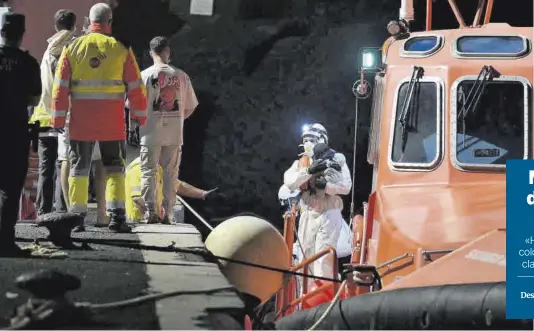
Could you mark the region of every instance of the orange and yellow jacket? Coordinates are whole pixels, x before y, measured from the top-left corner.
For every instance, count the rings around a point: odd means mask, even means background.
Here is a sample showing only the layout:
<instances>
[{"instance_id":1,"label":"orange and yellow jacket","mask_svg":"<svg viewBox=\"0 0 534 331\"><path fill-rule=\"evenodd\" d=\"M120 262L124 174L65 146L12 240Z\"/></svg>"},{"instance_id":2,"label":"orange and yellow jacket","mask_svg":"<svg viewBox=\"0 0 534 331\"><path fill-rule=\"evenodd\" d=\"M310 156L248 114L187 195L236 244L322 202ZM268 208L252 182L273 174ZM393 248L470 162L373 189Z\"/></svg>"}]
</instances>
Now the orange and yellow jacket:
<instances>
[{"instance_id":1,"label":"orange and yellow jacket","mask_svg":"<svg viewBox=\"0 0 534 331\"><path fill-rule=\"evenodd\" d=\"M94 24L91 28L91 32L74 40L64 48L57 65L52 92L52 127L57 128L65 127L67 115L70 111L69 128L70 139L82 141L103 141L122 140L126 139L126 133L124 113L125 97L129 99L130 111L130 116L138 121L143 126L145 122L147 105L146 90L141 78L139 68L132 50L128 48L111 36L98 25Z\"/></svg>"}]
</instances>

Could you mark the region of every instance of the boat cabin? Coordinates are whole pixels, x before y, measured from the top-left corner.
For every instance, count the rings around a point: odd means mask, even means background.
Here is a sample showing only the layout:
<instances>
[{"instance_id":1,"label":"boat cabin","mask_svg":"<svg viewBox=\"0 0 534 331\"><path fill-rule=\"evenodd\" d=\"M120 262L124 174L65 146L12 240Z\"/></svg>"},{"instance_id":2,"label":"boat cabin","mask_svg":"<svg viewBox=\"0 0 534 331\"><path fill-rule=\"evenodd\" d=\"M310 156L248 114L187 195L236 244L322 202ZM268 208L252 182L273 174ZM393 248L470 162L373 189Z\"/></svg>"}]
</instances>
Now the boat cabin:
<instances>
[{"instance_id":1,"label":"boat cabin","mask_svg":"<svg viewBox=\"0 0 534 331\"><path fill-rule=\"evenodd\" d=\"M367 159L374 166L371 194L364 217L368 239L363 241L359 256L353 256L353 262L370 264L391 272L386 272L383 278L384 286L493 230L505 228L505 177L506 161L510 159L526 159L532 157L532 90L534 57L532 53L533 27L514 27L504 23L489 23L479 26L474 23L474 27L449 30L433 30L411 33L401 38L391 37L381 49L381 65L374 80L371 126ZM373 68L378 49L364 49L361 56L363 67Z\"/></svg>"}]
</instances>

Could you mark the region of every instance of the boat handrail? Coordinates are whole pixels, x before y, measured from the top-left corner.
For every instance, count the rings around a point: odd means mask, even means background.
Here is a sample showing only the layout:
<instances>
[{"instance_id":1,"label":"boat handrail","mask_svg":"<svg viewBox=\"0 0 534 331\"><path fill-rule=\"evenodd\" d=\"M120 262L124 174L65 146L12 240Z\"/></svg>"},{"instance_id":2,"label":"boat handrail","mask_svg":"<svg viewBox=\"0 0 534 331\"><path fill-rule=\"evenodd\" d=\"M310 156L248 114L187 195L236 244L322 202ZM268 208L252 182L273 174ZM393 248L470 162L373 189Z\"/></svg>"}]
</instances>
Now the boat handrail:
<instances>
[{"instance_id":1,"label":"boat handrail","mask_svg":"<svg viewBox=\"0 0 534 331\"><path fill-rule=\"evenodd\" d=\"M310 277L303 276L302 288L303 292L301 296L298 299L294 290L291 290L292 285L291 281L286 282L280 290L278 294L277 307L277 318L285 315L288 309L296 305L309 299L314 296L327 290L332 287L336 293L339 288L340 284L336 282L333 282L319 287L308 293L308 278ZM328 247L323 250L307 258L304 258L303 261L296 265L290 267L289 271L295 272L303 268L303 274L308 275L308 266L312 263L329 254L331 255L333 268L332 273L332 279L337 279L338 275L338 268L337 253L334 247ZM286 219L291 222L291 217ZM285 238L287 233L284 233Z\"/></svg>"}]
</instances>

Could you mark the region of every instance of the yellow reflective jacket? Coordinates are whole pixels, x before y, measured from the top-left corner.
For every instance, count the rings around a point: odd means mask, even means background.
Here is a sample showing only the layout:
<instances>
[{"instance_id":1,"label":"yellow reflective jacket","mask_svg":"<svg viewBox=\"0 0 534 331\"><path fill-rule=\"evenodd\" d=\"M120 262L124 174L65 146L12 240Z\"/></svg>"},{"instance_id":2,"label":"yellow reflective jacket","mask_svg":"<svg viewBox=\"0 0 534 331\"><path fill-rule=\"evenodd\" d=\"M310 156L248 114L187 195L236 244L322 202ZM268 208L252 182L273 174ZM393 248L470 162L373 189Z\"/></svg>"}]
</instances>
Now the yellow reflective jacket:
<instances>
[{"instance_id":1,"label":"yellow reflective jacket","mask_svg":"<svg viewBox=\"0 0 534 331\"><path fill-rule=\"evenodd\" d=\"M42 87L42 92L39 104L35 107L29 122L33 123L38 120L40 123L40 127L51 127L51 112L52 90L54 79L54 75L58 60L63 48L74 38L72 31L66 30L61 30L47 40L48 46L43 56L40 67Z\"/></svg>"}]
</instances>

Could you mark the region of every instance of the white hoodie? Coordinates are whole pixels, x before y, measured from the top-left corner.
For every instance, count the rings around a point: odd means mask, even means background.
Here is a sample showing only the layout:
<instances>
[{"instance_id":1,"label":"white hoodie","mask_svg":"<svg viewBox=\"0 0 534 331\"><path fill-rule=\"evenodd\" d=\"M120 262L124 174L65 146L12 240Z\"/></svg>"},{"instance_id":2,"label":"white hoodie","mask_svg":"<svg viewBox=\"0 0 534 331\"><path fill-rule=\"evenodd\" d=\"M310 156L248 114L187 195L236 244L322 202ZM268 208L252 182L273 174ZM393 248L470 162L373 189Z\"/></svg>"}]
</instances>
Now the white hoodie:
<instances>
[{"instance_id":1,"label":"white hoodie","mask_svg":"<svg viewBox=\"0 0 534 331\"><path fill-rule=\"evenodd\" d=\"M57 62L63 49L73 38L73 31L67 30L61 30L48 39L48 46L43 56L40 67L42 87L41 102L44 109L49 113L51 109L52 91Z\"/></svg>"}]
</instances>

